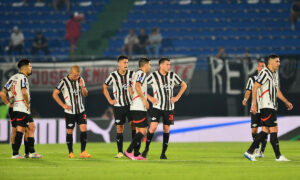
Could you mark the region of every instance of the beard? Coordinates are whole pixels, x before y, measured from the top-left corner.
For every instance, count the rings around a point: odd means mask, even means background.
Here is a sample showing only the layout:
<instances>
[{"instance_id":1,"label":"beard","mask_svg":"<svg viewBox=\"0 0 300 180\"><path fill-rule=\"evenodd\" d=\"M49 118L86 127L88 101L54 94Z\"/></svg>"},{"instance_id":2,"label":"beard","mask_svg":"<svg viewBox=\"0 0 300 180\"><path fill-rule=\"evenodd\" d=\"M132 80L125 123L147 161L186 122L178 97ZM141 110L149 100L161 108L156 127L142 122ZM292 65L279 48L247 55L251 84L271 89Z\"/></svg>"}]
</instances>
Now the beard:
<instances>
[{"instance_id":1,"label":"beard","mask_svg":"<svg viewBox=\"0 0 300 180\"><path fill-rule=\"evenodd\" d=\"M31 71L27 74L28 76L32 75L32 71Z\"/></svg>"}]
</instances>

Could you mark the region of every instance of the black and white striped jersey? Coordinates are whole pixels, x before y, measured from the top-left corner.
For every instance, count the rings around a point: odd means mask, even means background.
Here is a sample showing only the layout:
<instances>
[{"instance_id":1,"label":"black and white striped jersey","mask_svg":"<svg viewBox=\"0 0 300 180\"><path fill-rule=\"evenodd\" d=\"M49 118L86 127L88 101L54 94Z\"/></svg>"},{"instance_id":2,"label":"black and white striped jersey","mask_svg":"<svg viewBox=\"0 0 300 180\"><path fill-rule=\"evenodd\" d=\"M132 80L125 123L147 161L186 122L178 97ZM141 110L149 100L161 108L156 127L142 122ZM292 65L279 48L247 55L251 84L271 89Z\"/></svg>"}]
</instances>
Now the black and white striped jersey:
<instances>
[{"instance_id":1,"label":"black and white striped jersey","mask_svg":"<svg viewBox=\"0 0 300 180\"><path fill-rule=\"evenodd\" d=\"M134 72L128 69L124 75L119 74L118 70L112 72L105 81L105 84L108 86L113 86L113 95L117 102L114 106L116 106L118 107L130 105L132 101L132 98L130 92L130 88L132 84L132 79Z\"/></svg>"},{"instance_id":2,"label":"black and white striped jersey","mask_svg":"<svg viewBox=\"0 0 300 180\"><path fill-rule=\"evenodd\" d=\"M173 72L168 72L164 77L159 71L155 71L150 74L147 79L149 85L150 83L153 89L153 95L157 100L158 98L159 103L155 105L153 105L153 108L156 108L162 110L174 110L175 106L171 101L170 101L173 96L173 92L175 84L176 85L180 85L182 82L181 78L175 73Z\"/></svg>"},{"instance_id":3,"label":"black and white striped jersey","mask_svg":"<svg viewBox=\"0 0 300 180\"><path fill-rule=\"evenodd\" d=\"M14 75L13 75L7 82L4 87L8 92L12 92L8 94L12 95L12 94L14 95L9 98L14 97L14 102L13 111L23 112L29 114L30 114L30 109L27 108L24 102L24 99L22 91L23 88L27 88L26 89L28 95L29 101L30 103L30 94L29 83L28 79L26 75L22 73L18 73Z\"/></svg>"},{"instance_id":4,"label":"black and white striped jersey","mask_svg":"<svg viewBox=\"0 0 300 180\"><path fill-rule=\"evenodd\" d=\"M278 73L277 71L273 72L271 72L268 68L264 68L259 74L256 81L257 82L261 84L260 91L261 93L259 97L260 101L260 109L267 108L269 108L277 110L277 93L279 86L279 80Z\"/></svg>"},{"instance_id":5,"label":"black and white striped jersey","mask_svg":"<svg viewBox=\"0 0 300 180\"><path fill-rule=\"evenodd\" d=\"M85 111L84 105L83 98L82 90L80 86L80 79L82 79L85 87L84 79L81 76L78 80L74 81L69 79L68 76L67 76L60 80L61 81L57 84L56 89L58 89L63 94L64 100L67 105L72 106L72 109L70 110L66 110L65 108L65 113L72 114L79 114Z\"/></svg>"},{"instance_id":6,"label":"black and white striped jersey","mask_svg":"<svg viewBox=\"0 0 300 180\"><path fill-rule=\"evenodd\" d=\"M254 76L250 76L247 82L246 89L247 90L251 91L252 92L252 90L257 79L257 77L255 74ZM257 92L257 113L260 113L260 101L259 97L261 93L260 94L260 89L258 89ZM251 102L251 106L252 108L252 104ZM251 113L251 108L250 111ZM252 95L252 93L250 94Z\"/></svg>"}]
</instances>

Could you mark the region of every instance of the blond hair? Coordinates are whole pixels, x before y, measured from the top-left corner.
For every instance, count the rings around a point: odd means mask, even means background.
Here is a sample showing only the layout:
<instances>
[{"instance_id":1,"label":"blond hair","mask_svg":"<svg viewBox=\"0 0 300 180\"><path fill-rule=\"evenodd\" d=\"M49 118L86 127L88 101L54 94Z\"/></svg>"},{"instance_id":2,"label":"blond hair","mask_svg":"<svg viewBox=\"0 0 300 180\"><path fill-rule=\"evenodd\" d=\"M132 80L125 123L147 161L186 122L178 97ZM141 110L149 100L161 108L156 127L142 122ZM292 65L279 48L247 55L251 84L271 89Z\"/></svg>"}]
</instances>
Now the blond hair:
<instances>
[{"instance_id":1,"label":"blond hair","mask_svg":"<svg viewBox=\"0 0 300 180\"><path fill-rule=\"evenodd\" d=\"M71 67L70 72L70 73L75 72L80 72L80 67L77 65L75 65Z\"/></svg>"}]
</instances>

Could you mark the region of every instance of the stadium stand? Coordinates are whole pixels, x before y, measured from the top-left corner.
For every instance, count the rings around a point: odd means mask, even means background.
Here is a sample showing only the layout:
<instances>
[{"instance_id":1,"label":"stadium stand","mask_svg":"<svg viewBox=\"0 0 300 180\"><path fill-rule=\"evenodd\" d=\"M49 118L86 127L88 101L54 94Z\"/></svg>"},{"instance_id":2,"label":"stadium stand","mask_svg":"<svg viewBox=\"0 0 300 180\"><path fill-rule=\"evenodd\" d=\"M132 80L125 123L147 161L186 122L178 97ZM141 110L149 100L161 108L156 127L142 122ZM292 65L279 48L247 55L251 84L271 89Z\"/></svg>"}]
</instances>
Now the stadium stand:
<instances>
[{"instance_id":1,"label":"stadium stand","mask_svg":"<svg viewBox=\"0 0 300 180\"><path fill-rule=\"evenodd\" d=\"M45 5L41 7L37 7L34 5L35 1L28 1L27 5L19 6L14 6L14 3L17 3L21 1L3 0L0 3L0 55L6 55L5 48L9 43L11 33L14 26L18 26L23 33L25 37L25 42L24 55L30 55L30 52L35 34L37 31L41 31L48 40L49 49L52 56L68 56L70 47L69 43L65 39L65 23L69 18L70 13L75 11L80 12L85 14L85 20L82 24L82 31L89 31L91 22L97 21L97 14L102 12L104 7L110 0L89 0L90 3L83 3L83 1L71 1L70 12L67 12L63 9L59 11L55 11L53 7L52 0L44 0ZM61 60L65 60L62 57Z\"/></svg>"},{"instance_id":2,"label":"stadium stand","mask_svg":"<svg viewBox=\"0 0 300 180\"><path fill-rule=\"evenodd\" d=\"M180 3L185 1L149 0L141 5L136 5L129 15L129 18L123 22L122 27L115 37L111 38L109 46L103 54L107 56L115 56L120 54L123 40L129 29L134 29L137 34L139 28L145 28L149 35L153 27L159 27L164 38L162 52L163 55L216 55L220 46L225 47L227 54L243 54L247 48L251 54L266 54L274 52L281 54L297 54L300 49L299 41L300 31L292 31L290 28L289 17L291 1L252 1L243 1L235 0L223 1L219 0L187 1L189 3Z\"/></svg>"},{"instance_id":3,"label":"stadium stand","mask_svg":"<svg viewBox=\"0 0 300 180\"><path fill-rule=\"evenodd\" d=\"M279 54L297 54L300 49L299 41L300 31L296 29L295 31L291 30L290 26L289 18L292 1L284 0L230 0L226 1L218 0L149 0L142 3L136 3L133 10L130 11L127 19L123 20L121 27L114 36L109 39L109 44L101 55L114 57L120 55L124 39L129 29L134 29L137 34L140 28L145 28L148 35L154 27L159 27L163 37L161 52L162 55L200 55L204 56L209 55L216 55L220 46L225 48L227 54L244 54L246 49L252 54L267 54L275 52ZM46 5L42 7L34 7L34 1L30 1L26 6L14 7L12 4L21 1L5 0L0 1L0 55L6 55L5 48L8 44L10 35L13 27L17 25L24 34L25 38L25 43L24 54L29 56L33 39L36 31L40 30L44 34L48 41L50 52L52 56L63 56L67 57L69 54L69 43L64 39L65 31L65 22L68 20L70 12L78 11L85 14L86 21L82 24L82 30L85 32L89 31L91 23L97 21L97 14L103 12L104 8L112 0L89 0L90 5L80 3L88 1L71 1L71 8L69 13L62 10L57 12L53 9L52 0L44 0ZM62 58L59 60L66 60L66 58Z\"/></svg>"}]
</instances>

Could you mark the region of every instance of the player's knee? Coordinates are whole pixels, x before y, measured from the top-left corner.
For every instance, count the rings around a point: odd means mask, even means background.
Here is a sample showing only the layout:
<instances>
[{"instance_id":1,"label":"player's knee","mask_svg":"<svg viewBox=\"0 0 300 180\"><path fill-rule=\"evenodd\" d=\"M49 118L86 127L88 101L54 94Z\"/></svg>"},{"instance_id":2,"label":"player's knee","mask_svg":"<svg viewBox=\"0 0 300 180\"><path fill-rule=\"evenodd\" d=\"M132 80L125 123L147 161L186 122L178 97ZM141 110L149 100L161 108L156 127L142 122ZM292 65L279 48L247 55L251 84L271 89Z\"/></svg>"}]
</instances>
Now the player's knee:
<instances>
[{"instance_id":1,"label":"player's knee","mask_svg":"<svg viewBox=\"0 0 300 180\"><path fill-rule=\"evenodd\" d=\"M67 129L67 134L73 134L73 129Z\"/></svg>"},{"instance_id":2,"label":"player's knee","mask_svg":"<svg viewBox=\"0 0 300 180\"><path fill-rule=\"evenodd\" d=\"M123 133L124 129L124 125L117 125L116 128L117 129L117 133Z\"/></svg>"},{"instance_id":3,"label":"player's knee","mask_svg":"<svg viewBox=\"0 0 300 180\"><path fill-rule=\"evenodd\" d=\"M36 125L34 123L30 123L28 129L31 133L34 133L36 128Z\"/></svg>"},{"instance_id":4,"label":"player's knee","mask_svg":"<svg viewBox=\"0 0 300 180\"><path fill-rule=\"evenodd\" d=\"M20 132L24 133L25 132L25 128L20 126L18 126L17 129L18 132Z\"/></svg>"},{"instance_id":5,"label":"player's knee","mask_svg":"<svg viewBox=\"0 0 300 180\"><path fill-rule=\"evenodd\" d=\"M258 130L258 128L252 128L252 134L257 134Z\"/></svg>"},{"instance_id":6,"label":"player's knee","mask_svg":"<svg viewBox=\"0 0 300 180\"><path fill-rule=\"evenodd\" d=\"M86 124L82 124L81 126L80 124L80 128L81 132L86 132L87 130L87 125Z\"/></svg>"}]
</instances>

